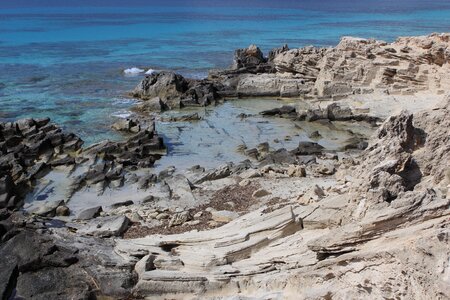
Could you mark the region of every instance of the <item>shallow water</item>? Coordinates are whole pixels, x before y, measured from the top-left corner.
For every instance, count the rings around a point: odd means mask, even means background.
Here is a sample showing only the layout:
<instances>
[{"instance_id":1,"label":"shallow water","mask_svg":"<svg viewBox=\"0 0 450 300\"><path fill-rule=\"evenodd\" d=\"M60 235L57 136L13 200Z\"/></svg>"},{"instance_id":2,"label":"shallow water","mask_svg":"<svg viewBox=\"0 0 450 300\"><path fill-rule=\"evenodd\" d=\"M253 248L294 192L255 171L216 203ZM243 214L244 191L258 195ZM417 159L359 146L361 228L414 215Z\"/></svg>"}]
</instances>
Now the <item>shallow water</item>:
<instances>
[{"instance_id":1,"label":"shallow water","mask_svg":"<svg viewBox=\"0 0 450 300\"><path fill-rule=\"evenodd\" d=\"M233 50L254 43L266 51L286 43L293 47L309 45L335 45L343 34L392 40L401 35L427 34L434 31L448 31L450 27L450 1L407 0L313 1L309 0L301 1L213 1L194 0L178 1L134 0L125 2L94 0L90 1L18 0L0 2L0 121L30 116L50 116L54 121L79 134L89 143L108 138L120 138L108 128L114 120L114 115L125 113L130 104L123 96L136 85L140 77L124 76L123 70L132 67L159 69L172 69L187 75L197 77L205 76L208 69L227 66L231 63Z\"/></svg>"},{"instance_id":2,"label":"shallow water","mask_svg":"<svg viewBox=\"0 0 450 300\"><path fill-rule=\"evenodd\" d=\"M316 141L330 151L342 149L350 138L356 134L366 137L372 133L375 128L363 122L335 122L331 124L316 122L295 121L286 118L272 117L265 117L259 114L263 110L286 105L293 105L300 109L308 108L308 103L291 100L249 99L228 101L215 107L200 108L162 113L161 118L165 118L196 113L203 119L197 121L181 122L158 122L157 130L163 135L168 144L168 154L157 161L154 168L138 170L138 175L153 173L157 175L160 171L174 165L177 173L185 174L185 170L197 164L209 170L228 162L239 162L250 158L236 149L241 145L246 145L248 149L256 147L259 143L268 142L272 150L283 148L291 150L297 147L300 141ZM132 199L135 203L139 203L149 195L158 196L160 192L164 200L164 191L158 190L165 187L158 184L149 190L140 190L137 184L127 184L120 188L106 188L104 192L99 193L95 186L87 188L83 188L74 195L67 204L74 215L85 208L101 205L107 208L114 203L127 201ZM29 194L26 200L25 209L32 209L44 201L57 201L67 198L68 188L75 177L87 171L86 167L79 167L71 174L66 167L59 167L38 181L33 193ZM317 130L322 137L315 139L309 139L310 134ZM242 114L247 115L243 119Z\"/></svg>"},{"instance_id":3,"label":"shallow water","mask_svg":"<svg viewBox=\"0 0 450 300\"><path fill-rule=\"evenodd\" d=\"M201 116L203 120L186 122L157 122L157 130L165 139L168 143L168 155L157 161L155 167L157 171L170 166L175 166L179 169L185 169L195 165L200 165L207 168L212 168L227 162L238 162L249 158L237 150L238 146L244 145L249 149L254 148L261 143L268 142L272 150L283 148L291 150L298 146L299 141L316 141L329 150L338 150L342 148L347 140L352 137L348 129L366 136L370 135L373 129L366 123L351 123L335 122L333 126L326 126L316 122L295 122L290 119L275 117L266 117L259 115L261 111L285 105L292 105L300 109L308 107L307 103L293 100L249 99L228 101L218 106L199 109L184 110L180 112L169 112L162 114L162 118L169 116L183 115L197 113ZM308 137L315 131L319 131L323 138L312 140ZM249 115L243 118L239 115Z\"/></svg>"}]
</instances>

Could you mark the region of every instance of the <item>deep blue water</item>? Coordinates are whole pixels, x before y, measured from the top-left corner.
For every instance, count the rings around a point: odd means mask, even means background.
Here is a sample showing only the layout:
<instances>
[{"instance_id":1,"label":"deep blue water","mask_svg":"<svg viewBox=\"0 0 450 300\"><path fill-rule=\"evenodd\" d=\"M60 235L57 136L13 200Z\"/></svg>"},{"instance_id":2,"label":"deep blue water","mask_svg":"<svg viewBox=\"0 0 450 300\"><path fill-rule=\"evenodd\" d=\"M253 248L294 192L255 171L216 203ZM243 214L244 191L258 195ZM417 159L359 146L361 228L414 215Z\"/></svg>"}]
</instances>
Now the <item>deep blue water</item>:
<instances>
[{"instance_id":1,"label":"deep blue water","mask_svg":"<svg viewBox=\"0 0 450 300\"><path fill-rule=\"evenodd\" d=\"M124 95L135 86L141 77L125 77L122 70L132 67L159 69L172 69L189 76L203 77L209 68L228 66L231 62L233 50L254 43L266 51L286 43L293 47L312 45L320 46L337 44L341 36L349 35L393 41L398 36L428 34L432 32L450 32L450 0L431 1L423 0L320 0L274 1L260 0L234 1L193 0L155 1L133 0L126 1L112 0L107 1L91 0L64 1L60 0L0 0L0 120L8 120L29 116L48 116L68 129L76 132L89 142L115 136L108 129L116 115L126 112L131 103Z\"/></svg>"}]
</instances>

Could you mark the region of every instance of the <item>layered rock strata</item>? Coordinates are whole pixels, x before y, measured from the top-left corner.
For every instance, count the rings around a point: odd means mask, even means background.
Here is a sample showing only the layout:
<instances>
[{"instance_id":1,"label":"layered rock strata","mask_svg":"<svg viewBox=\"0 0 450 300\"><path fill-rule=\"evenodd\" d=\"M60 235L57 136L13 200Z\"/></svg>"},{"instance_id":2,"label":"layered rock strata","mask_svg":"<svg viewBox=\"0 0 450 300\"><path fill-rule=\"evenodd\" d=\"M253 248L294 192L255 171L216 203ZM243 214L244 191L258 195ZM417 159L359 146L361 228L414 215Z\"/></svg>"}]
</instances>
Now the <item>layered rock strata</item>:
<instances>
[{"instance_id":1,"label":"layered rock strata","mask_svg":"<svg viewBox=\"0 0 450 300\"><path fill-rule=\"evenodd\" d=\"M369 39L344 37L336 47L325 48L309 47L297 49L290 49L286 46L272 50L266 58L258 47L253 45L246 49L236 49L233 65L230 69L211 71L207 80L191 80L170 72L163 72L145 77L132 93L133 96L147 101L140 106L139 110L149 111L189 106L208 105L223 97L301 97L305 98L338 99L354 94L370 94L376 92L407 95L423 91L431 91L437 94L443 94L450 86L450 80L447 74L450 70L450 34L433 34L428 36L414 37L403 37L391 43Z\"/></svg>"}]
</instances>

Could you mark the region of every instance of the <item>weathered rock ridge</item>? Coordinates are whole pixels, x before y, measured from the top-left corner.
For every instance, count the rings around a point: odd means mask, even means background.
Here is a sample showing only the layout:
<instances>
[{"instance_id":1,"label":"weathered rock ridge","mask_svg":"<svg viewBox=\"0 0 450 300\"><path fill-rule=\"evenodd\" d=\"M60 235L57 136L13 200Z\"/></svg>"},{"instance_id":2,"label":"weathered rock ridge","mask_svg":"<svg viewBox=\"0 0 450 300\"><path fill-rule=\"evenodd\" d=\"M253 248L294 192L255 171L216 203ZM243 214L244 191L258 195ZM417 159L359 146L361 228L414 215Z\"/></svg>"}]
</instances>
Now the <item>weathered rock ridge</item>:
<instances>
[{"instance_id":1,"label":"weathered rock ridge","mask_svg":"<svg viewBox=\"0 0 450 300\"><path fill-rule=\"evenodd\" d=\"M163 72L145 77L131 94L135 97L151 101L142 105L141 110L156 110L194 105L208 105L224 97L294 97L339 99L352 94L368 94L378 91L390 94L412 94L422 91L431 91L437 94L445 93L450 86L450 80L447 74L450 70L450 34L433 34L428 36L414 37L403 37L391 43L369 39L344 37L336 47L326 48L308 47L297 49L289 49L287 45L281 48L271 50L267 59L258 47L253 45L246 49L236 49L233 66L229 69L210 71L208 79L202 80L185 79L180 75L169 72Z\"/></svg>"}]
</instances>

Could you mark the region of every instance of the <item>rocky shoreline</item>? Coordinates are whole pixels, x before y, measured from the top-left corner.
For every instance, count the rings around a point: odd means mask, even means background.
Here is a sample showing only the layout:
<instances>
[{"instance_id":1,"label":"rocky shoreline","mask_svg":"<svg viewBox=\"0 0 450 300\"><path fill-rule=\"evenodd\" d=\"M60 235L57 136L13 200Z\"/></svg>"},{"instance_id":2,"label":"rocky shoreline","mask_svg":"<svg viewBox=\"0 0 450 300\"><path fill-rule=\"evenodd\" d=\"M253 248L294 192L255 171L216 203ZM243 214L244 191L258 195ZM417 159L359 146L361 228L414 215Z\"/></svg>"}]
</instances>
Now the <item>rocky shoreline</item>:
<instances>
[{"instance_id":1,"label":"rocky shoreline","mask_svg":"<svg viewBox=\"0 0 450 300\"><path fill-rule=\"evenodd\" d=\"M348 37L344 37L336 47L330 48L307 47L298 49L291 49L286 45L281 48L271 50L266 58L257 46L252 45L248 48L235 50L233 66L225 70L211 70L207 79L201 80L186 79L180 75L169 72L163 72L147 75L131 94L134 97L146 100L138 109L144 111L158 111L189 106L202 106L209 105L228 97L280 97L329 100L337 100L353 95L362 95L381 92L387 95L409 95L422 91L444 94L449 89L448 67L449 54L448 45L450 36L446 34L433 34L429 36L400 38L393 43Z\"/></svg>"},{"instance_id":2,"label":"rocky shoreline","mask_svg":"<svg viewBox=\"0 0 450 300\"><path fill-rule=\"evenodd\" d=\"M331 299L366 298L449 299L450 171L450 97L445 95L450 86L450 34L434 34L429 36L401 38L393 43L344 37L340 44L333 48L273 49L266 58L256 46L236 50L232 69L211 71L208 79L194 81L168 71L147 75L130 95L143 100L135 107L136 115L113 124L113 129L124 133L124 142L107 141L85 148L81 139L74 134L66 133L48 119L26 119L0 125L0 293L3 299L234 299ZM174 167L155 173L151 166L167 151L164 142L155 129L154 119L161 111L214 104L238 97L297 97L300 105L282 106L260 112L266 118L286 118L293 121L320 122L332 128L336 122L364 123L375 128L371 139L355 133L342 149L331 151L320 145L321 132L314 132L294 149L277 149L267 142L252 148L237 149L248 157L247 161L230 163L209 170L197 165L180 174ZM196 122L200 117L196 113L164 120L170 122ZM78 207L79 199L88 199L89 207ZM33 193L42 198L31 201L27 197Z\"/></svg>"}]
</instances>

